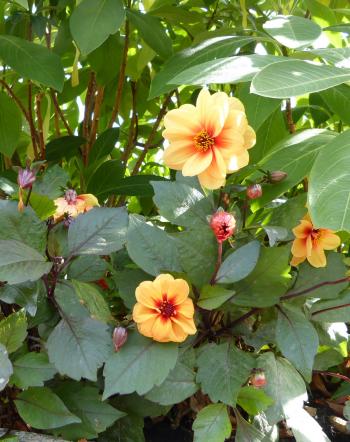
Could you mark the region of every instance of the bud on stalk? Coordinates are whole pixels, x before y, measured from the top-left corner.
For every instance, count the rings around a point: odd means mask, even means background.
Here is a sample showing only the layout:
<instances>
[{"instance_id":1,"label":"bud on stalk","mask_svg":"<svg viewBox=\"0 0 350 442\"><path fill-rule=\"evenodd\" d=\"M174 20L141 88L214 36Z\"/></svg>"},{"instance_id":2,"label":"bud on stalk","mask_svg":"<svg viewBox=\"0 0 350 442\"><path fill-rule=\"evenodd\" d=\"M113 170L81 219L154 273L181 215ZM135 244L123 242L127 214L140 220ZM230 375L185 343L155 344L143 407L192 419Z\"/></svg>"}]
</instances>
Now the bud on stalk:
<instances>
[{"instance_id":1,"label":"bud on stalk","mask_svg":"<svg viewBox=\"0 0 350 442\"><path fill-rule=\"evenodd\" d=\"M282 181L287 177L287 173L283 171L274 171L269 174L269 179L270 183L277 183Z\"/></svg>"},{"instance_id":2,"label":"bud on stalk","mask_svg":"<svg viewBox=\"0 0 350 442\"><path fill-rule=\"evenodd\" d=\"M25 189L30 189L35 181L36 179L36 175L35 171L32 170L27 167L26 169L19 168L18 173L17 182L20 188Z\"/></svg>"},{"instance_id":3,"label":"bud on stalk","mask_svg":"<svg viewBox=\"0 0 350 442\"><path fill-rule=\"evenodd\" d=\"M236 225L236 221L233 215L229 213L222 210L218 210L217 212L213 214L210 220L210 226L214 233L216 237L218 242L223 242L234 234L235 227Z\"/></svg>"},{"instance_id":4,"label":"bud on stalk","mask_svg":"<svg viewBox=\"0 0 350 442\"><path fill-rule=\"evenodd\" d=\"M249 199L256 199L261 197L263 192L262 193L262 188L260 184L254 184L247 187L246 194Z\"/></svg>"},{"instance_id":5,"label":"bud on stalk","mask_svg":"<svg viewBox=\"0 0 350 442\"><path fill-rule=\"evenodd\" d=\"M260 369L256 369L251 376L250 381L251 385L257 388L261 388L265 386L267 383L265 375L264 370Z\"/></svg>"},{"instance_id":6,"label":"bud on stalk","mask_svg":"<svg viewBox=\"0 0 350 442\"><path fill-rule=\"evenodd\" d=\"M120 327L116 327L113 332L113 341L116 353L117 352L118 352L125 343L127 340L128 334L126 328L122 327L118 326Z\"/></svg>"}]
</instances>

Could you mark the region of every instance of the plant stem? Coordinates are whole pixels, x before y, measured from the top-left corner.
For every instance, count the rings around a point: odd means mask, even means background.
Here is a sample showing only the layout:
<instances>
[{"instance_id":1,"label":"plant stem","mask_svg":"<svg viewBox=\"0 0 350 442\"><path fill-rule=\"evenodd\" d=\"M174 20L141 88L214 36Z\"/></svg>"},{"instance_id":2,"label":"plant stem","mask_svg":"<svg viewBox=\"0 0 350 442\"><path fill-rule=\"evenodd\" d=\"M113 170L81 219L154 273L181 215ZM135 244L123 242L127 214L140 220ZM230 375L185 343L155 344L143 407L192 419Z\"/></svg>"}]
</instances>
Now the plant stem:
<instances>
[{"instance_id":1,"label":"plant stem","mask_svg":"<svg viewBox=\"0 0 350 442\"><path fill-rule=\"evenodd\" d=\"M339 373L336 373L328 371L317 370L313 370L314 373L322 374L323 375L335 377L343 380L349 383L350 383L350 378L346 376Z\"/></svg>"},{"instance_id":2,"label":"plant stem","mask_svg":"<svg viewBox=\"0 0 350 442\"><path fill-rule=\"evenodd\" d=\"M286 295L281 296L280 301L288 300L308 293L318 289L324 286L330 285L334 285L350 281L350 277L345 277L340 279L329 281L324 281L308 288L295 292L291 292L286 294Z\"/></svg>"},{"instance_id":3,"label":"plant stem","mask_svg":"<svg viewBox=\"0 0 350 442\"><path fill-rule=\"evenodd\" d=\"M54 91L52 89L51 91L51 95L54 106L57 113L60 117L62 121L62 122L66 129L69 135L72 136L73 134L73 133L68 123L65 118L63 113L58 103L56 95Z\"/></svg>"},{"instance_id":4,"label":"plant stem","mask_svg":"<svg viewBox=\"0 0 350 442\"><path fill-rule=\"evenodd\" d=\"M229 323L227 327L230 328L232 328L236 326L240 323L244 321L251 316L257 313L262 309L259 308L253 308L246 313L235 320Z\"/></svg>"},{"instance_id":5,"label":"plant stem","mask_svg":"<svg viewBox=\"0 0 350 442\"><path fill-rule=\"evenodd\" d=\"M336 310L343 308L348 307L350 306L350 303L345 303L347 304L344 304L332 307L325 308L312 313L312 316L329 311Z\"/></svg>"},{"instance_id":6,"label":"plant stem","mask_svg":"<svg viewBox=\"0 0 350 442\"><path fill-rule=\"evenodd\" d=\"M45 159L45 146L43 130L43 121L41 109L41 101L43 97L43 94L39 93L41 94L36 95L35 101L36 103L36 112L38 129L39 139L39 143L40 153L41 159Z\"/></svg>"},{"instance_id":7,"label":"plant stem","mask_svg":"<svg viewBox=\"0 0 350 442\"><path fill-rule=\"evenodd\" d=\"M222 256L223 246L222 242L218 242L218 253L217 260L214 272L210 282L211 285L214 285L216 281L216 277L222 262Z\"/></svg>"}]
</instances>

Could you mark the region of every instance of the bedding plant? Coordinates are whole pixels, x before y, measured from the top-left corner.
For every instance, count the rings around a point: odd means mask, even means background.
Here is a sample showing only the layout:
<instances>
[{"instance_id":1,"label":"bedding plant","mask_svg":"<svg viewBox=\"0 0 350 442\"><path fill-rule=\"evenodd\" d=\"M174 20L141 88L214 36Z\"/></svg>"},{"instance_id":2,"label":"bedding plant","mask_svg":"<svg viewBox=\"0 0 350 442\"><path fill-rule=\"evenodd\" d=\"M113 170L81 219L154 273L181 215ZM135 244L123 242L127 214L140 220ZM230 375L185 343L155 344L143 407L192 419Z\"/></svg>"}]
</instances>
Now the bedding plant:
<instances>
[{"instance_id":1,"label":"bedding plant","mask_svg":"<svg viewBox=\"0 0 350 442\"><path fill-rule=\"evenodd\" d=\"M46 434L72 441L84 440L134 442L168 440L204 442L292 440L314 442L342 440L350 417L350 366L348 358L350 209L350 48L350 10L347 0L230 0L15 0L0 0L0 392L0 428Z\"/></svg>"}]
</instances>

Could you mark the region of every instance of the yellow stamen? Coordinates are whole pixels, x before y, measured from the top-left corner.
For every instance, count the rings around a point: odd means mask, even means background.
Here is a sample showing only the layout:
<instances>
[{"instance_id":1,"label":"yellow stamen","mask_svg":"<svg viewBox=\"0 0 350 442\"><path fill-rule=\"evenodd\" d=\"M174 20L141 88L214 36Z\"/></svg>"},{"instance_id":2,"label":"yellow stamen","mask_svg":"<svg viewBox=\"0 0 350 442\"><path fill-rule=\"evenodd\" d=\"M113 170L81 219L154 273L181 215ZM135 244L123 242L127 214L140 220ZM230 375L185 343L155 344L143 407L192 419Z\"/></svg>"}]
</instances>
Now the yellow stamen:
<instances>
[{"instance_id":1,"label":"yellow stamen","mask_svg":"<svg viewBox=\"0 0 350 442\"><path fill-rule=\"evenodd\" d=\"M195 147L198 151L202 152L206 152L209 149L214 145L214 138L212 138L205 130L201 130L194 138L194 141Z\"/></svg>"}]
</instances>

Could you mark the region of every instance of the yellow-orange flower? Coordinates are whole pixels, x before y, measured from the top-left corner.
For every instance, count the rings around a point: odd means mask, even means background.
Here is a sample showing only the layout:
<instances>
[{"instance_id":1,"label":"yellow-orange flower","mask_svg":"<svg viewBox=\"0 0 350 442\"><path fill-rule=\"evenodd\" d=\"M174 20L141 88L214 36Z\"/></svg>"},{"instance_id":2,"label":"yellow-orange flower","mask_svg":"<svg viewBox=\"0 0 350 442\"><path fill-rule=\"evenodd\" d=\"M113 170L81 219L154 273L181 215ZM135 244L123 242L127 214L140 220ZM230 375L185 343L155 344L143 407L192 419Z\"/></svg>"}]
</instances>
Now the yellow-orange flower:
<instances>
[{"instance_id":1,"label":"yellow-orange flower","mask_svg":"<svg viewBox=\"0 0 350 442\"><path fill-rule=\"evenodd\" d=\"M184 176L198 176L201 185L209 189L215 189L224 185L227 173L233 172L247 165L249 161L248 149L254 145L256 140L255 132L248 124L243 104L237 98L229 97L225 92L217 92L211 95L207 89L202 89L197 98L196 105L186 104L168 112L164 119L165 129L162 136L171 143L164 153L164 161L167 166L177 170L181 170Z\"/></svg>"},{"instance_id":2,"label":"yellow-orange flower","mask_svg":"<svg viewBox=\"0 0 350 442\"><path fill-rule=\"evenodd\" d=\"M186 281L182 279L175 279L169 274L161 274L153 281L144 281L140 283L136 290L136 298L138 302L135 305L133 311L133 319L136 323L139 331L142 335L152 338L159 342L183 342L188 336L196 333L196 328L193 320L194 312L194 308L192 300L188 297L189 293L189 287Z\"/></svg>"},{"instance_id":3,"label":"yellow-orange flower","mask_svg":"<svg viewBox=\"0 0 350 442\"><path fill-rule=\"evenodd\" d=\"M99 205L97 198L91 194L84 194L78 195L74 190L70 189L66 191L65 196L54 200L56 207L56 211L54 215L54 220L56 221L61 220L64 216L68 216L74 218L80 214L88 211L94 207Z\"/></svg>"},{"instance_id":4,"label":"yellow-orange flower","mask_svg":"<svg viewBox=\"0 0 350 442\"><path fill-rule=\"evenodd\" d=\"M308 213L301 221L299 225L294 228L293 232L296 238L293 243L291 251L292 251L293 257L291 261L291 265L295 266L301 263L307 259L310 264L315 267L325 267L327 262L324 250L331 250L337 248L340 244L340 238L331 230L322 228L316 230Z\"/></svg>"}]
</instances>

